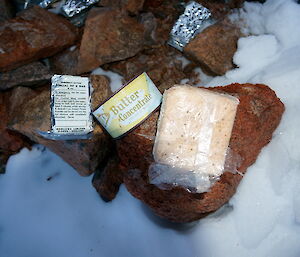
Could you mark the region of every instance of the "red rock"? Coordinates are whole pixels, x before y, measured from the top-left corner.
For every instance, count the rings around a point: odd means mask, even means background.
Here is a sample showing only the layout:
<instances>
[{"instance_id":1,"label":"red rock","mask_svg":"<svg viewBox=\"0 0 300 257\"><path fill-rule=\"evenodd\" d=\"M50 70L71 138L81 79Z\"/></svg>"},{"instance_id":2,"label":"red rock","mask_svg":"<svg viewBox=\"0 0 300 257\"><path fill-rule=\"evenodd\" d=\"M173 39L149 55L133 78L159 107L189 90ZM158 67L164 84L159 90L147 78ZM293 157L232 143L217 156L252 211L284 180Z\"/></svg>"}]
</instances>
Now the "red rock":
<instances>
[{"instance_id":1,"label":"red rock","mask_svg":"<svg viewBox=\"0 0 300 257\"><path fill-rule=\"evenodd\" d=\"M136 18L131 17L124 13L118 10L107 8L92 8L87 19L80 47L79 68L80 73L88 72L97 67L104 64L125 59L134 56L145 47L146 30L143 24L139 23Z\"/></svg>"},{"instance_id":2,"label":"red rock","mask_svg":"<svg viewBox=\"0 0 300 257\"><path fill-rule=\"evenodd\" d=\"M119 8L129 12L129 13L134 14L138 14L138 12L142 11L144 3L144 0L113 0L115 1L107 0L103 0L97 5L104 7L108 7Z\"/></svg>"},{"instance_id":3,"label":"red rock","mask_svg":"<svg viewBox=\"0 0 300 257\"><path fill-rule=\"evenodd\" d=\"M239 28L229 22L224 20L215 24L210 26L200 33L193 39L188 43L184 49L184 54L189 58L190 58L204 67L205 70L208 70L217 75L222 75L234 67L232 59L235 52L236 52L238 39L242 36Z\"/></svg>"},{"instance_id":4,"label":"red rock","mask_svg":"<svg viewBox=\"0 0 300 257\"><path fill-rule=\"evenodd\" d=\"M189 222L199 219L216 210L226 203L235 192L242 176L231 171L224 172L220 179L212 186L210 191L205 193L197 194L190 193L181 187L176 187L170 190L162 190L148 182L148 169L150 164L154 162L152 152L155 137L158 112L156 112L141 125L118 142L118 152L124 172L124 182L128 190L131 194L150 206L157 215L175 222ZM233 152L241 156L242 160L238 168L239 172L245 173L247 168L254 163L258 155L263 147L271 141L272 134L280 122L282 114L284 110L284 106L273 91L268 87L264 85L242 84L232 84L224 87L208 88L214 91L231 94L239 98L240 102L237 112L235 121L229 146Z\"/></svg>"},{"instance_id":5,"label":"red rock","mask_svg":"<svg viewBox=\"0 0 300 257\"><path fill-rule=\"evenodd\" d=\"M37 6L35 6L19 13L16 18L5 21L0 24L0 71L7 71L18 67L36 60L50 56L73 44L77 38L77 29L64 18L54 14Z\"/></svg>"},{"instance_id":6,"label":"red rock","mask_svg":"<svg viewBox=\"0 0 300 257\"><path fill-rule=\"evenodd\" d=\"M35 94L30 88L17 87L15 89L0 93L0 115L1 119L0 128L0 139L1 137L0 146L0 173L5 172L5 165L10 155L17 153L21 148L26 147L30 147L31 143L29 139L18 133L8 129L8 125L11 118L16 112L20 112L22 104L33 97Z\"/></svg>"},{"instance_id":7,"label":"red rock","mask_svg":"<svg viewBox=\"0 0 300 257\"><path fill-rule=\"evenodd\" d=\"M136 14L143 9L144 1L145 0L123 0L124 3L125 1L125 9L129 12L135 14Z\"/></svg>"},{"instance_id":8,"label":"red rock","mask_svg":"<svg viewBox=\"0 0 300 257\"><path fill-rule=\"evenodd\" d=\"M123 174L119 166L119 161L117 157L113 156L114 157L110 158L106 165L103 169L99 169L94 175L92 182L93 185L96 190L104 201L109 201L113 200L116 196L118 192L119 188L123 181Z\"/></svg>"},{"instance_id":9,"label":"red rock","mask_svg":"<svg viewBox=\"0 0 300 257\"><path fill-rule=\"evenodd\" d=\"M28 64L7 72L0 73L0 90L6 90L13 87L18 86L35 86L43 84L44 84L51 79L52 74L48 68L40 62L35 62Z\"/></svg>"},{"instance_id":10,"label":"red rock","mask_svg":"<svg viewBox=\"0 0 300 257\"><path fill-rule=\"evenodd\" d=\"M159 89L162 92L175 84L179 84L182 79L188 78L191 84L199 82L196 78L198 76L191 69L186 73L184 67L181 60L182 54L176 50L171 47L167 46L160 46L162 47L146 50L133 57L126 60L117 62L103 66L106 68L122 75L126 81L130 80L143 72L147 72L151 79Z\"/></svg>"},{"instance_id":11,"label":"red rock","mask_svg":"<svg viewBox=\"0 0 300 257\"><path fill-rule=\"evenodd\" d=\"M0 152L4 152L12 154L17 152L25 146L28 146L28 141L20 134L15 132L8 129L8 124L11 118L16 112L20 112L20 109L23 103L27 101L32 98L35 94L31 89L19 87L9 91L0 93L0 115L1 119L0 128L0 136L1 140L0 143Z\"/></svg>"},{"instance_id":12,"label":"red rock","mask_svg":"<svg viewBox=\"0 0 300 257\"><path fill-rule=\"evenodd\" d=\"M10 123L10 128L26 136L32 140L47 147L58 155L76 169L83 176L89 175L97 169L99 165L106 157L108 152L111 147L111 139L102 129L99 125L95 124L92 138L83 140L48 140L39 135L38 131L42 131L47 132L50 128L50 89L48 87L32 99L22 106L22 111L12 117L12 121ZM109 96L104 94L108 92L109 82L105 77L99 76L103 78L94 79L93 85L94 89L92 99L93 106L96 106L96 101L107 98Z\"/></svg>"},{"instance_id":13,"label":"red rock","mask_svg":"<svg viewBox=\"0 0 300 257\"><path fill-rule=\"evenodd\" d=\"M171 29L181 13L183 13L184 9L183 5L177 0L162 1L160 0L149 0L145 2L144 7L145 11L153 13L154 16L156 20L156 24L157 24L155 29L153 32L153 36L155 40L155 42L160 43L158 44L163 45L168 41Z\"/></svg>"},{"instance_id":14,"label":"red rock","mask_svg":"<svg viewBox=\"0 0 300 257\"><path fill-rule=\"evenodd\" d=\"M50 58L49 59L51 67L51 71L52 70L57 74L80 75L80 71L78 69L79 48L79 47L80 46L72 46L72 47L65 50L57 54Z\"/></svg>"},{"instance_id":15,"label":"red rock","mask_svg":"<svg viewBox=\"0 0 300 257\"><path fill-rule=\"evenodd\" d=\"M99 103L100 104L106 100L107 98L113 94L109 85L110 83L107 77L99 75L90 75L90 80L94 90L92 97L92 110L94 110L99 107Z\"/></svg>"}]
</instances>

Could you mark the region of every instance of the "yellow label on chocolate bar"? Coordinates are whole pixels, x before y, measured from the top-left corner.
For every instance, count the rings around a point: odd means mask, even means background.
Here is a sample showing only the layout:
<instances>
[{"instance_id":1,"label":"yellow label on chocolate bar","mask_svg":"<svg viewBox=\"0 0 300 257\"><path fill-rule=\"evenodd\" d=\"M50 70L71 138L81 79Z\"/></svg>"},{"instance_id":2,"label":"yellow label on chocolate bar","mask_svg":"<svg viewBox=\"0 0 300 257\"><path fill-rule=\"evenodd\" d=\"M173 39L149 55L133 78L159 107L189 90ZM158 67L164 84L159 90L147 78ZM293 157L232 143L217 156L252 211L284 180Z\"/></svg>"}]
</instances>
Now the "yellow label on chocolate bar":
<instances>
[{"instance_id":1,"label":"yellow label on chocolate bar","mask_svg":"<svg viewBox=\"0 0 300 257\"><path fill-rule=\"evenodd\" d=\"M162 99L162 95L151 80L146 73L143 73L128 84L106 101L96 110L92 113L113 138L117 138L124 134L136 126L150 115L160 104Z\"/></svg>"}]
</instances>

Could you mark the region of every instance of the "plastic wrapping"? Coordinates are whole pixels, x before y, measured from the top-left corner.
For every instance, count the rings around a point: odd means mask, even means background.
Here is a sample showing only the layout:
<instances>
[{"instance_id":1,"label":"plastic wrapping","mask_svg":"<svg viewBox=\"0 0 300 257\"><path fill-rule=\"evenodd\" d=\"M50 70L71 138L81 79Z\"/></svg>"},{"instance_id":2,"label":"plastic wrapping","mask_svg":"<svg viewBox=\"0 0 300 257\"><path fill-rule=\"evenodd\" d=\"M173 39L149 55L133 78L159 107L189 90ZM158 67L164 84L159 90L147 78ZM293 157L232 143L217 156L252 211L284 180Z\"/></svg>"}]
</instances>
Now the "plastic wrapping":
<instances>
[{"instance_id":1,"label":"plastic wrapping","mask_svg":"<svg viewBox=\"0 0 300 257\"><path fill-rule=\"evenodd\" d=\"M193 188L198 192L206 192L213 182L223 174L226 156L236 113L237 107L239 103L238 99L229 95L221 94L207 90L185 85L172 87L164 93L162 106L158 123L158 127L153 152L155 163L150 167L149 172L150 183L157 184L166 184L180 185L188 189Z\"/></svg>"},{"instance_id":2,"label":"plastic wrapping","mask_svg":"<svg viewBox=\"0 0 300 257\"><path fill-rule=\"evenodd\" d=\"M91 112L91 95L92 87L88 78L86 77L63 75L55 75L52 77L50 110L51 112L51 130L46 132L39 131L39 134L48 139L57 140L64 140L87 139L91 137L91 133L93 130L93 122Z\"/></svg>"},{"instance_id":3,"label":"plastic wrapping","mask_svg":"<svg viewBox=\"0 0 300 257\"><path fill-rule=\"evenodd\" d=\"M66 0L65 4L62 7L62 13L67 17L72 17L78 14L87 9L94 4L100 1L98 0Z\"/></svg>"},{"instance_id":4,"label":"plastic wrapping","mask_svg":"<svg viewBox=\"0 0 300 257\"><path fill-rule=\"evenodd\" d=\"M198 3L193 1L187 3L187 4L184 12L175 23L170 33L170 38L168 44L176 48L181 51L182 51L186 44L187 44L199 33L208 26L214 22L212 18L211 19L211 14L210 10Z\"/></svg>"}]
</instances>

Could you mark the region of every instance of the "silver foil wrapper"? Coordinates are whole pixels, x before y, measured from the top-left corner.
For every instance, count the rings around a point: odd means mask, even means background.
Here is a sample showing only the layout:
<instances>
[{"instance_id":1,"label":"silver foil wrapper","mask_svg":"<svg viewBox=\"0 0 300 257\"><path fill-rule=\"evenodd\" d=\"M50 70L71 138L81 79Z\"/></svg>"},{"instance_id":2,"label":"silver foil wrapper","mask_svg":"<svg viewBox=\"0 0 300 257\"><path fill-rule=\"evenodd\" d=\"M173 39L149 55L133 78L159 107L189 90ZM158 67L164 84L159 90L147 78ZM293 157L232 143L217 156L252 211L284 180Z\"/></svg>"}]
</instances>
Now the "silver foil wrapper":
<instances>
[{"instance_id":1,"label":"silver foil wrapper","mask_svg":"<svg viewBox=\"0 0 300 257\"><path fill-rule=\"evenodd\" d=\"M198 3L193 1L186 4L184 13L181 15L175 23L170 33L170 38L168 44L176 48L181 51L182 51L186 44L205 28L213 23L211 16L212 16L210 10Z\"/></svg>"},{"instance_id":2,"label":"silver foil wrapper","mask_svg":"<svg viewBox=\"0 0 300 257\"><path fill-rule=\"evenodd\" d=\"M43 8L47 8L52 4L55 2L59 1L57 0L44 0L40 2L39 5L39 6Z\"/></svg>"},{"instance_id":3,"label":"silver foil wrapper","mask_svg":"<svg viewBox=\"0 0 300 257\"><path fill-rule=\"evenodd\" d=\"M51 6L50 5L58 1L59 0L25 0L24 3L24 7L21 9L25 9L29 7L30 6L34 5L38 5L43 8L47 8Z\"/></svg>"},{"instance_id":4,"label":"silver foil wrapper","mask_svg":"<svg viewBox=\"0 0 300 257\"><path fill-rule=\"evenodd\" d=\"M72 17L80 13L84 10L88 8L92 5L100 1L98 0L66 0L65 4L62 7L62 13L67 17Z\"/></svg>"}]
</instances>

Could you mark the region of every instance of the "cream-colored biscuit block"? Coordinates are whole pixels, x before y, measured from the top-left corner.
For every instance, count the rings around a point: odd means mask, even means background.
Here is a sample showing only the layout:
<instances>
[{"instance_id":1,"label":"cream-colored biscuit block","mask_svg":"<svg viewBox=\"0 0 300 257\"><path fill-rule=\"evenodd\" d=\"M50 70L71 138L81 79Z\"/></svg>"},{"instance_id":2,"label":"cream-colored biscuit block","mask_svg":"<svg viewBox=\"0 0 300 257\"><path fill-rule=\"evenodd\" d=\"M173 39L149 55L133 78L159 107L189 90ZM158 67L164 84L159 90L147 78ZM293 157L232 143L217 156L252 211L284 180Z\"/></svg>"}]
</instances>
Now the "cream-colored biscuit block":
<instances>
[{"instance_id":1,"label":"cream-colored biscuit block","mask_svg":"<svg viewBox=\"0 0 300 257\"><path fill-rule=\"evenodd\" d=\"M159 119L157 133L153 150L154 158L157 163L165 164L188 171L200 172L212 176L220 176L223 171L226 153L228 147L235 118L237 107L239 102L237 98L227 95L213 92L206 89L198 88L185 85L177 85L165 91Z\"/></svg>"}]
</instances>

